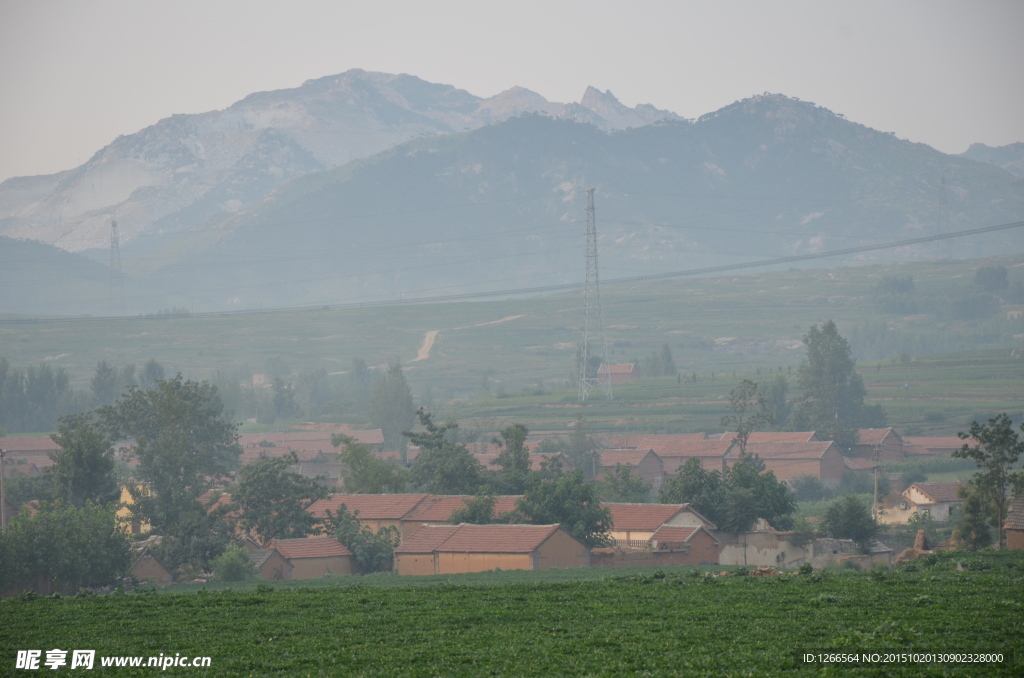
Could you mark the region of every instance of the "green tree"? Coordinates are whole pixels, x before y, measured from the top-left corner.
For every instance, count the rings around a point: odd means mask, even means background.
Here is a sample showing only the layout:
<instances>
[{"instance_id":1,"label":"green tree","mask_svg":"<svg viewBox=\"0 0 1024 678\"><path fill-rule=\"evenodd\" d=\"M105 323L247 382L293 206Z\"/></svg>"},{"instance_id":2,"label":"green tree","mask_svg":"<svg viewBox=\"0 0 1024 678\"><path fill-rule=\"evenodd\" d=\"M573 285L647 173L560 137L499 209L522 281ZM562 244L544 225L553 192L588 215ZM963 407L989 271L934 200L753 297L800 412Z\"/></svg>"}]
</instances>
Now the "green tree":
<instances>
[{"instance_id":1,"label":"green tree","mask_svg":"<svg viewBox=\"0 0 1024 678\"><path fill-rule=\"evenodd\" d=\"M454 511L447 522L454 524L468 523L473 524L488 524L508 522L508 518L504 516L495 516L494 511L496 503L496 498L491 488L482 488L474 498L464 500L465 507Z\"/></svg>"},{"instance_id":2,"label":"green tree","mask_svg":"<svg viewBox=\"0 0 1024 678\"><path fill-rule=\"evenodd\" d=\"M100 406L110 405L114 402L118 395L118 376L116 368L107 364L106 361L98 361L95 371L90 383L94 398L96 404Z\"/></svg>"},{"instance_id":3,"label":"green tree","mask_svg":"<svg viewBox=\"0 0 1024 678\"><path fill-rule=\"evenodd\" d=\"M693 457L684 462L677 475L667 480L659 493L659 503L684 503L689 504L700 513L717 525L723 524L726 519L726 487L719 471L703 469L699 458Z\"/></svg>"},{"instance_id":4,"label":"green tree","mask_svg":"<svg viewBox=\"0 0 1024 678\"><path fill-rule=\"evenodd\" d=\"M342 465L341 473L344 490L349 493L364 494L398 493L404 491L408 478L408 472L396 464L376 458L370 445L360 443L353 438L342 434L334 434L332 438L332 446L341 447L338 458Z\"/></svg>"},{"instance_id":5,"label":"green tree","mask_svg":"<svg viewBox=\"0 0 1024 678\"><path fill-rule=\"evenodd\" d=\"M119 500L120 490L116 475L112 444L95 420L93 413L66 416L61 419L58 432L50 437L61 448L49 454L54 463L50 470L52 491L55 497L63 499L70 505L81 507L88 501L98 505L105 504Z\"/></svg>"},{"instance_id":6,"label":"green tree","mask_svg":"<svg viewBox=\"0 0 1024 678\"><path fill-rule=\"evenodd\" d=\"M326 523L338 541L352 553L363 573L390 571L393 566L393 551L400 543L400 535L397 529L392 527L382 527L375 533L359 521L359 511L349 512L344 502L335 514L328 510Z\"/></svg>"},{"instance_id":7,"label":"green tree","mask_svg":"<svg viewBox=\"0 0 1024 678\"><path fill-rule=\"evenodd\" d=\"M1011 470L1024 452L1024 444L1013 429L1013 423L1005 413L1001 413L984 424L973 421L967 433L957 433L961 439L976 441L974 446L965 443L960 450L954 451L953 457L973 459L979 469L968 481L976 491L991 504L993 512L993 523L998 535L997 547L1004 548L1004 525L1009 494L1011 490L1024 492L1024 471ZM1019 427L1024 433L1024 423Z\"/></svg>"},{"instance_id":8,"label":"green tree","mask_svg":"<svg viewBox=\"0 0 1024 678\"><path fill-rule=\"evenodd\" d=\"M113 506L95 506L89 501L79 508L61 502L47 503L42 504L36 515L30 516L27 508L11 520L6 530L0 532L0 591L15 587L30 588L39 577L52 586L66 591L76 591L81 588L111 585L126 572L130 564L131 538L119 528Z\"/></svg>"},{"instance_id":9,"label":"green tree","mask_svg":"<svg viewBox=\"0 0 1024 678\"><path fill-rule=\"evenodd\" d=\"M256 568L250 559L248 550L240 546L232 544L222 554L213 560L211 570L215 582L240 582L256 578L258 574Z\"/></svg>"},{"instance_id":10,"label":"green tree","mask_svg":"<svg viewBox=\"0 0 1024 678\"><path fill-rule=\"evenodd\" d=\"M418 408L417 413L425 431L419 432L408 431L403 434L415 445L421 447L412 469L412 480L415 485L432 494L475 494L486 482L485 471L480 463L469 451L465 445L448 442L445 433L458 425L453 423L438 425L433 423L431 415L422 408Z\"/></svg>"},{"instance_id":11,"label":"green tree","mask_svg":"<svg viewBox=\"0 0 1024 678\"><path fill-rule=\"evenodd\" d=\"M790 406L787 401L788 381L784 375L778 374L763 390L764 411L769 421L773 422L771 426L777 430L784 430L787 426L790 414Z\"/></svg>"},{"instance_id":12,"label":"green tree","mask_svg":"<svg viewBox=\"0 0 1024 678\"><path fill-rule=\"evenodd\" d=\"M367 413L372 425L382 430L385 448L389 450L404 450L406 443L403 433L411 428L415 421L413 401L411 391L402 372L400 361L390 363L387 372L374 385L367 408Z\"/></svg>"},{"instance_id":13,"label":"green tree","mask_svg":"<svg viewBox=\"0 0 1024 678\"><path fill-rule=\"evenodd\" d=\"M500 469L495 480L499 492L506 494L520 494L525 491L530 471L530 463L529 450L525 444L528 433L528 429L521 424L513 424L500 431L500 438L496 438L492 441L503 449L497 457L496 464Z\"/></svg>"},{"instance_id":14,"label":"green tree","mask_svg":"<svg viewBox=\"0 0 1024 678\"><path fill-rule=\"evenodd\" d=\"M994 266L986 266L976 269L975 276L975 283L989 292L994 293L998 293L1005 290L1009 287L1008 272L1006 267L1001 265Z\"/></svg>"},{"instance_id":15,"label":"green tree","mask_svg":"<svg viewBox=\"0 0 1024 678\"><path fill-rule=\"evenodd\" d=\"M286 419L294 417L298 415L298 408L295 401L294 390L291 384L285 382L281 377L276 377L272 383L272 402L277 417Z\"/></svg>"},{"instance_id":16,"label":"green tree","mask_svg":"<svg viewBox=\"0 0 1024 678\"><path fill-rule=\"evenodd\" d=\"M319 520L307 511L313 503L328 496L328 490L316 480L287 470L288 466L298 463L297 454L291 452L281 457L265 458L244 466L238 472L240 480L232 496L233 508L237 512L240 527L250 534L258 535L259 540L301 538L318 532Z\"/></svg>"},{"instance_id":17,"label":"green tree","mask_svg":"<svg viewBox=\"0 0 1024 678\"><path fill-rule=\"evenodd\" d=\"M356 357L352 362L346 381L346 396L351 401L354 412L361 413L365 411L371 395L371 385L370 372L365 361Z\"/></svg>"},{"instance_id":18,"label":"green tree","mask_svg":"<svg viewBox=\"0 0 1024 678\"><path fill-rule=\"evenodd\" d=\"M851 539L857 543L862 552L867 553L879 528L871 514L870 507L855 495L846 495L830 503L827 509L823 526L831 537L842 539Z\"/></svg>"},{"instance_id":19,"label":"green tree","mask_svg":"<svg viewBox=\"0 0 1024 678\"><path fill-rule=\"evenodd\" d=\"M587 433L585 422L581 414L578 414L572 425L567 448L565 452L568 459L573 468L582 470L587 477L594 478L600 467L600 459L597 457L600 445Z\"/></svg>"},{"instance_id":20,"label":"green tree","mask_svg":"<svg viewBox=\"0 0 1024 678\"><path fill-rule=\"evenodd\" d=\"M581 471L575 471L543 481L538 474L531 477L531 483L524 496L517 501L517 510L531 524L559 524L570 534L589 548L605 545L609 543L612 524L610 509L601 505L600 494L596 485L585 478Z\"/></svg>"},{"instance_id":21,"label":"green tree","mask_svg":"<svg viewBox=\"0 0 1024 678\"><path fill-rule=\"evenodd\" d=\"M959 493L964 500L960 508L960 514L953 533L954 540L969 550L978 550L993 544L993 535L988 524L989 518L992 514L991 501L978 488L968 485L960 488Z\"/></svg>"},{"instance_id":22,"label":"green tree","mask_svg":"<svg viewBox=\"0 0 1024 678\"><path fill-rule=\"evenodd\" d=\"M141 371L138 378L138 386L142 389L149 389L156 385L157 382L166 378L166 372L164 367L153 358L146 362Z\"/></svg>"},{"instance_id":23,"label":"green tree","mask_svg":"<svg viewBox=\"0 0 1024 678\"><path fill-rule=\"evenodd\" d=\"M725 482L727 489L727 504L736 516L745 516L739 507L741 500L744 506L751 505L755 518L762 518L778 529L787 530L793 526L792 515L796 508L795 497L786 484L776 479L772 471L766 471L763 462L755 455L743 454L738 461L729 468L726 474ZM740 527L745 530L754 519L747 520L744 528L742 523L732 522L727 519L725 529Z\"/></svg>"},{"instance_id":24,"label":"green tree","mask_svg":"<svg viewBox=\"0 0 1024 678\"><path fill-rule=\"evenodd\" d=\"M830 320L819 326L812 326L803 341L807 349L807 359L798 369L798 383L802 392L788 426L794 430L815 430L822 439L835 441L841 449L850 450L856 442L856 430L863 427L878 427L884 425L884 414L879 406L866 406L864 402L866 391L861 378L854 370L855 364L848 342L840 335L834 322Z\"/></svg>"},{"instance_id":25,"label":"green tree","mask_svg":"<svg viewBox=\"0 0 1024 678\"><path fill-rule=\"evenodd\" d=\"M724 416L721 421L721 425L726 428L735 427L737 440L741 456L746 453L746 445L751 433L761 427L774 424L764 395L760 392L758 384L748 379L744 379L730 391L730 401L729 408L733 414Z\"/></svg>"},{"instance_id":26,"label":"green tree","mask_svg":"<svg viewBox=\"0 0 1024 678\"><path fill-rule=\"evenodd\" d=\"M171 541L179 538L183 544L188 544L186 560L198 566L204 566L226 546L221 529L213 524L199 498L215 483L224 481L228 472L236 467L241 450L236 441L236 426L225 414L215 387L206 382L185 381L179 373L175 378L158 382L153 388L146 390L133 387L113 405L99 409L100 420L111 439L131 441L131 453L138 461L136 475L145 485L131 488L134 516L151 523L154 533L164 535L167 552L181 553Z\"/></svg>"},{"instance_id":27,"label":"green tree","mask_svg":"<svg viewBox=\"0 0 1024 678\"><path fill-rule=\"evenodd\" d=\"M611 502L644 503L650 502L652 487L641 478L633 476L630 467L618 463L614 471L605 474L605 478L599 483L600 495L604 501Z\"/></svg>"}]
</instances>

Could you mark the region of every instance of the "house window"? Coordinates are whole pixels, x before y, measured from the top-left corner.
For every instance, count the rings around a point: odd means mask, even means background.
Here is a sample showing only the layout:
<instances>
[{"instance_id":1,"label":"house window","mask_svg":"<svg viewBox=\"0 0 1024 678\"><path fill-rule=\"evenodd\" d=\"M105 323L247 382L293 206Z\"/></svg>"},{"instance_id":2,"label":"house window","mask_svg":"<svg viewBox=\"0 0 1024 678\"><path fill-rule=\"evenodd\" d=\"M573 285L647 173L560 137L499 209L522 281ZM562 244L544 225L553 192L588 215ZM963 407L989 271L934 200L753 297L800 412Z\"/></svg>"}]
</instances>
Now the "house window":
<instances>
[{"instance_id":1,"label":"house window","mask_svg":"<svg viewBox=\"0 0 1024 678\"><path fill-rule=\"evenodd\" d=\"M921 514L924 516L930 516L930 510L928 509L921 509Z\"/></svg>"},{"instance_id":2,"label":"house window","mask_svg":"<svg viewBox=\"0 0 1024 678\"><path fill-rule=\"evenodd\" d=\"M905 510L909 507L908 506L907 502L900 502L899 505L899 509L904 510Z\"/></svg>"}]
</instances>

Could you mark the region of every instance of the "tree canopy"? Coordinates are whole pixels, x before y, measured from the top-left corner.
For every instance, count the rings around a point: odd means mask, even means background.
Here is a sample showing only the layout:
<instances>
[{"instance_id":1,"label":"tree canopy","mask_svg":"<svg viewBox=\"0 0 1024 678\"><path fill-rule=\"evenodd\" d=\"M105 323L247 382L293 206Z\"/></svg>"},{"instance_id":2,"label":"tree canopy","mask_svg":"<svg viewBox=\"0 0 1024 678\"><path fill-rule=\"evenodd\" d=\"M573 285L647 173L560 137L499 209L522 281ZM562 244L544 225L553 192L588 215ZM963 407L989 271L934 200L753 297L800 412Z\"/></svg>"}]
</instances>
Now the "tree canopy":
<instances>
[{"instance_id":1,"label":"tree canopy","mask_svg":"<svg viewBox=\"0 0 1024 678\"><path fill-rule=\"evenodd\" d=\"M433 422L431 415L421 408L416 412L425 430L418 432L407 431L403 434L414 444L421 448L412 468L412 483L424 491L433 494L475 494L487 481L484 469L478 460L472 455L464 444L452 443L446 438L446 432L458 426L453 423L438 425Z\"/></svg>"},{"instance_id":2,"label":"tree canopy","mask_svg":"<svg viewBox=\"0 0 1024 678\"><path fill-rule=\"evenodd\" d=\"M969 480L973 492L977 492L979 501L989 503L992 508L993 525L997 531L1000 548L1004 542L1004 527L1009 491L1024 492L1024 471L1011 470L1024 453L1024 443L1013 429L1012 422L1006 413L1001 413L984 424L973 421L967 433L958 433L961 439L975 441L974 446L965 443L960 450L954 451L953 456L975 460L979 470ZM1019 428L1024 434L1024 423Z\"/></svg>"},{"instance_id":3,"label":"tree canopy","mask_svg":"<svg viewBox=\"0 0 1024 678\"><path fill-rule=\"evenodd\" d=\"M120 496L120 488L115 472L115 463L112 443L97 423L92 413L62 417L57 434L50 436L61 448L48 456L55 462L48 470L51 475L51 491L55 497L63 499L72 506L81 507L88 501L98 505L117 501Z\"/></svg>"},{"instance_id":4,"label":"tree canopy","mask_svg":"<svg viewBox=\"0 0 1024 678\"><path fill-rule=\"evenodd\" d=\"M294 451L281 457L266 458L243 466L239 471L240 480L232 496L234 507L238 512L239 525L248 533L257 535L263 542L273 539L301 538L317 532L318 519L306 510L315 502L328 496L327 489L316 480L287 470L288 466L299 462Z\"/></svg>"},{"instance_id":5,"label":"tree canopy","mask_svg":"<svg viewBox=\"0 0 1024 678\"><path fill-rule=\"evenodd\" d=\"M855 495L846 495L830 503L827 509L823 526L831 537L842 539L851 539L857 543L862 552L867 553L879 528L871 514L871 509L867 504Z\"/></svg>"},{"instance_id":6,"label":"tree canopy","mask_svg":"<svg viewBox=\"0 0 1024 678\"><path fill-rule=\"evenodd\" d=\"M393 463L379 459L374 455L370 445L360 443L350 436L335 433L332 437L332 446L341 447L338 458L341 463L341 474L344 490L349 493L368 494L396 493L404 491L408 477L407 470Z\"/></svg>"},{"instance_id":7,"label":"tree canopy","mask_svg":"<svg viewBox=\"0 0 1024 678\"><path fill-rule=\"evenodd\" d=\"M867 406L864 402L866 391L861 377L854 370L855 362L848 342L840 335L834 322L829 320L820 326L813 325L803 340L807 350L807 360L798 368L798 384L801 390L801 395L791 416L789 426L790 430L815 430L822 439L835 441L841 449L848 450L856 444L856 429L883 426L885 421L884 413L880 406Z\"/></svg>"},{"instance_id":8,"label":"tree canopy","mask_svg":"<svg viewBox=\"0 0 1024 678\"><path fill-rule=\"evenodd\" d=\"M585 478L581 471L577 470L544 480L539 474L532 475L530 485L523 497L517 500L517 510L531 524L559 524L571 535L590 548L608 544L612 521L609 509L602 506L597 486Z\"/></svg>"},{"instance_id":9,"label":"tree canopy","mask_svg":"<svg viewBox=\"0 0 1024 678\"><path fill-rule=\"evenodd\" d=\"M382 430L385 448L391 450L404 449L406 442L402 434L413 426L415 418L413 401L411 391L402 372L401 363L397 360L389 365L387 372L378 379L373 387L367 407L367 413L372 425Z\"/></svg>"}]
</instances>

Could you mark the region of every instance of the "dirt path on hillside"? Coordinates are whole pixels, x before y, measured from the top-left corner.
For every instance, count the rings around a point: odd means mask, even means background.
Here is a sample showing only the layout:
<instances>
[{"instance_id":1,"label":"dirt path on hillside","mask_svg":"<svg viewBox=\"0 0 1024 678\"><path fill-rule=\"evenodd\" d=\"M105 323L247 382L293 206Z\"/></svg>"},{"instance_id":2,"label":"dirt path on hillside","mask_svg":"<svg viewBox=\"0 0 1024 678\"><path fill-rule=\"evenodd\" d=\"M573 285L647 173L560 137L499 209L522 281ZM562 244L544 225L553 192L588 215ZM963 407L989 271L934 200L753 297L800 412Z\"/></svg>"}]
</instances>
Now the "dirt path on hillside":
<instances>
[{"instance_id":1,"label":"dirt path on hillside","mask_svg":"<svg viewBox=\"0 0 1024 678\"><path fill-rule=\"evenodd\" d=\"M441 330L431 330L426 332L422 343L417 353L417 357L409 362L415 362L425 360L429 358L431 350L440 331Z\"/></svg>"}]
</instances>

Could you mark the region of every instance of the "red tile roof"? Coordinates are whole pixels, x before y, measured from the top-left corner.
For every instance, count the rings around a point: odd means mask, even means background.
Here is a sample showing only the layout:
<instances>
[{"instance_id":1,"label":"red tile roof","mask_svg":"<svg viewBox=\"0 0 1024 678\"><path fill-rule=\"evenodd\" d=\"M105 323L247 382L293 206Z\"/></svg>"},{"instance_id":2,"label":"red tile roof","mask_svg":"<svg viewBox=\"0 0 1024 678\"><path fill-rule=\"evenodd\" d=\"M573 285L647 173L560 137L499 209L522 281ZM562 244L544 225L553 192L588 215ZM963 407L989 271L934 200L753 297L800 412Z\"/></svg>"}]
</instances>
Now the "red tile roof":
<instances>
[{"instance_id":1,"label":"red tile roof","mask_svg":"<svg viewBox=\"0 0 1024 678\"><path fill-rule=\"evenodd\" d=\"M841 455L841 453L831 440L799 443L791 442L770 442L748 443L746 449L747 454L756 454L763 459L821 459L829 450ZM732 451L738 454L738 447Z\"/></svg>"},{"instance_id":2,"label":"red tile roof","mask_svg":"<svg viewBox=\"0 0 1024 678\"><path fill-rule=\"evenodd\" d=\"M319 537L304 539L273 539L266 545L267 549L275 549L286 558L290 560L309 558L321 558L353 555L350 551L333 537Z\"/></svg>"},{"instance_id":3,"label":"red tile roof","mask_svg":"<svg viewBox=\"0 0 1024 678\"><path fill-rule=\"evenodd\" d=\"M466 501L476 498L471 495L430 495L411 510L404 516L402 520L441 523L447 522L455 511L466 508ZM521 496L495 496L494 515L500 515L514 510L516 501Z\"/></svg>"},{"instance_id":4,"label":"red tile roof","mask_svg":"<svg viewBox=\"0 0 1024 678\"><path fill-rule=\"evenodd\" d=\"M602 507L608 508L611 513L613 524L613 529L617 531L634 530L656 530L662 525L681 512L688 510L688 504L647 504L625 503L602 503Z\"/></svg>"},{"instance_id":5,"label":"red tile roof","mask_svg":"<svg viewBox=\"0 0 1024 678\"><path fill-rule=\"evenodd\" d=\"M605 449L599 451L602 467L613 467L619 464L627 466L635 466L641 462L646 457L654 453L649 449Z\"/></svg>"},{"instance_id":6,"label":"red tile roof","mask_svg":"<svg viewBox=\"0 0 1024 678\"><path fill-rule=\"evenodd\" d=\"M892 435L899 437L892 428L884 428L880 429L862 429L858 430L857 445L872 445L881 444L887 436Z\"/></svg>"},{"instance_id":7,"label":"red tile roof","mask_svg":"<svg viewBox=\"0 0 1024 678\"><path fill-rule=\"evenodd\" d=\"M317 501L307 510L317 517L325 517L328 509L335 513L343 502L346 506L349 512L359 511L359 518L365 520L400 520L429 495L425 494L358 495L352 494L336 494L329 498Z\"/></svg>"},{"instance_id":8,"label":"red tile roof","mask_svg":"<svg viewBox=\"0 0 1024 678\"><path fill-rule=\"evenodd\" d=\"M633 372L636 368L636 363L630 363L628 364L620 364L602 365L603 368L606 368L607 373L612 374L627 374Z\"/></svg>"},{"instance_id":9,"label":"red tile roof","mask_svg":"<svg viewBox=\"0 0 1024 678\"><path fill-rule=\"evenodd\" d=\"M402 544L393 551L397 554L408 553L418 554L434 552L443 542L458 531L460 526L456 525L426 525L421 527L411 536L403 540Z\"/></svg>"},{"instance_id":10,"label":"red tile roof","mask_svg":"<svg viewBox=\"0 0 1024 678\"><path fill-rule=\"evenodd\" d=\"M963 501L957 496L957 492L962 483L958 482L938 483L923 483L915 482L905 491L905 495L912 488L916 487L921 492L936 502L946 502Z\"/></svg>"},{"instance_id":11,"label":"red tile roof","mask_svg":"<svg viewBox=\"0 0 1024 678\"><path fill-rule=\"evenodd\" d=\"M1024 494L1018 494L1012 497L1004 529L1024 530Z\"/></svg>"},{"instance_id":12,"label":"red tile roof","mask_svg":"<svg viewBox=\"0 0 1024 678\"><path fill-rule=\"evenodd\" d=\"M44 453L59 450L60 446L56 443L48 436L33 436L31 437L6 437L0 438L0 448L11 454L23 453Z\"/></svg>"},{"instance_id":13,"label":"red tile roof","mask_svg":"<svg viewBox=\"0 0 1024 678\"><path fill-rule=\"evenodd\" d=\"M661 526L652 536L648 541L650 543L657 543L662 544L675 543L680 544L687 543L696 532L703 528L697 527L683 527Z\"/></svg>"},{"instance_id":14,"label":"red tile roof","mask_svg":"<svg viewBox=\"0 0 1024 678\"><path fill-rule=\"evenodd\" d=\"M560 525L505 525L501 524L483 525L462 524L457 531L446 539L436 550L443 552L470 553L531 553L559 529Z\"/></svg>"}]
</instances>

